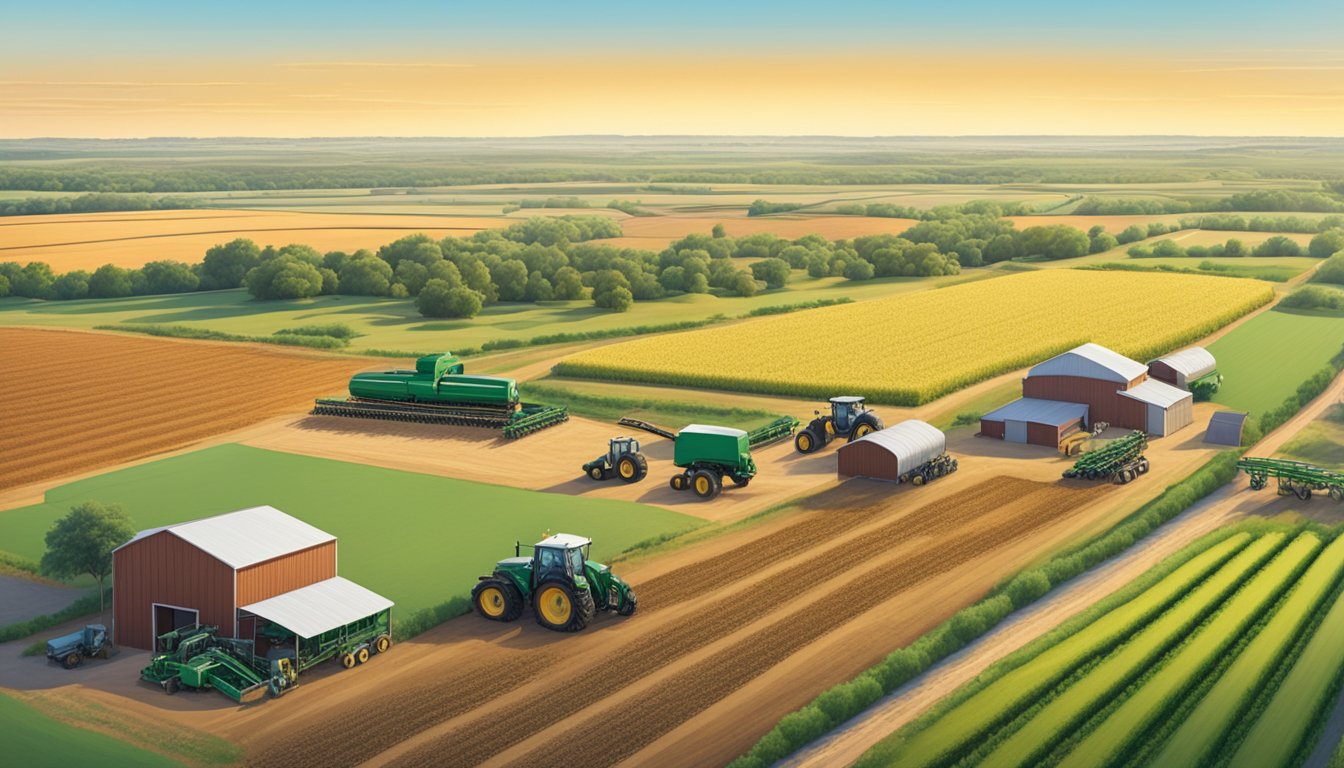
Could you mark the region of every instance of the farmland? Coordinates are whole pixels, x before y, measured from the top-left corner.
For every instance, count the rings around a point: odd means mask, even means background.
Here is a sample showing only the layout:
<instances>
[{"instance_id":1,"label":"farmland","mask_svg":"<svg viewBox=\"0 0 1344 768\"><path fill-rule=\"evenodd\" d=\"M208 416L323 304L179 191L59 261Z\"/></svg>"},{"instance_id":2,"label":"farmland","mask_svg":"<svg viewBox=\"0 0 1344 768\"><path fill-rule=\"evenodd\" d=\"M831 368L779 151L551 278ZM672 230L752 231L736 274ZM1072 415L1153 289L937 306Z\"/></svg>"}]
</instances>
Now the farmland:
<instances>
[{"instance_id":1,"label":"farmland","mask_svg":"<svg viewBox=\"0 0 1344 768\"><path fill-rule=\"evenodd\" d=\"M111 736L67 724L41 712L17 698L0 691L0 719L5 725L5 734L2 742L6 751L6 758L15 764L40 768L61 768L65 766L100 763L138 768L169 768L185 764L152 751L136 747Z\"/></svg>"},{"instance_id":2,"label":"farmland","mask_svg":"<svg viewBox=\"0 0 1344 768\"><path fill-rule=\"evenodd\" d=\"M1334 641L1344 610L1338 587L1344 572L1344 537L1284 526L1262 526L1213 534L1176 555L1110 598L1004 660L919 720L880 743L859 764L866 766L1012 765L1049 763L1063 766L1133 764L1168 766L1224 764L1254 766L1291 764L1313 746L1344 661Z\"/></svg>"},{"instance_id":3,"label":"farmland","mask_svg":"<svg viewBox=\"0 0 1344 768\"><path fill-rule=\"evenodd\" d=\"M805 396L824 397L841 390L863 389L874 401L905 405L916 404L991 376L1031 364L1089 340L1136 358L1147 359L1208 333L1270 300L1273 290L1259 282L1197 276L1051 270L1026 273L932 291L763 319L742 327L719 327L626 342L576 354L562 361L556 370L563 375ZM798 341L815 338L863 340L861 349L799 376ZM698 359L698 369L688 369L682 361ZM1069 323L1059 323L1061 312L1068 314Z\"/></svg>"},{"instance_id":4,"label":"farmland","mask_svg":"<svg viewBox=\"0 0 1344 768\"><path fill-rule=\"evenodd\" d=\"M1295 391L1300 383L1327 365L1344 347L1344 318L1326 313L1295 310L1274 309L1254 317L1213 342L1209 348L1225 378L1213 401L1232 409L1260 414L1276 407Z\"/></svg>"},{"instance_id":5,"label":"farmland","mask_svg":"<svg viewBox=\"0 0 1344 768\"><path fill-rule=\"evenodd\" d=\"M118 335L0 327L0 349L4 349L4 365L0 366L0 386L8 395L0 404L0 422L7 426L0 434L0 489L92 469L170 449L304 407L312 397L339 389L351 373L367 366L366 361L272 349L159 340Z\"/></svg>"},{"instance_id":6,"label":"farmland","mask_svg":"<svg viewBox=\"0 0 1344 768\"><path fill-rule=\"evenodd\" d=\"M605 559L644 540L691 529L700 523L693 518L659 508L623 502L535 492L262 450L226 444L100 475L49 489L42 504L7 511L0 515L0 538L6 551L34 561L42 556L44 534L70 507L90 498L121 504L140 529L160 526L264 504L273 505L339 537L341 573L397 601L399 615L405 618L455 598L464 598L476 578L498 559L512 555L514 540L535 541L546 531L579 530L594 539L594 555Z\"/></svg>"},{"instance_id":7,"label":"farmland","mask_svg":"<svg viewBox=\"0 0 1344 768\"><path fill-rule=\"evenodd\" d=\"M1335 404L1326 413L1303 429L1297 436L1282 447L1281 452L1286 457L1329 468L1344 469L1344 405Z\"/></svg>"}]
</instances>

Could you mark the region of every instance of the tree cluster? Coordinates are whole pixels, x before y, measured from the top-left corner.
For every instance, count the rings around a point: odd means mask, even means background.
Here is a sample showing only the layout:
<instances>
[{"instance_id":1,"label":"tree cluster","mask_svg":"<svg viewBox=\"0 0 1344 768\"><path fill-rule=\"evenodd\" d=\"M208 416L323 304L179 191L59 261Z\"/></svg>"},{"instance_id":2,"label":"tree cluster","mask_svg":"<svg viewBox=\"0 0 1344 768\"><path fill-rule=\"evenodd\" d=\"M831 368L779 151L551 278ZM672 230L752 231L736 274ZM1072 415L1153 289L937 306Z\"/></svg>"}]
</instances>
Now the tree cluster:
<instances>
[{"instance_id":1,"label":"tree cluster","mask_svg":"<svg viewBox=\"0 0 1344 768\"><path fill-rule=\"evenodd\" d=\"M1233 214L1216 214L1206 216L1181 219L1180 228L1185 229L1233 230L1246 231L1308 233L1315 233L1337 228L1344 228L1344 216L1334 215L1316 219L1294 216L1263 216L1247 218Z\"/></svg>"},{"instance_id":2,"label":"tree cluster","mask_svg":"<svg viewBox=\"0 0 1344 768\"><path fill-rule=\"evenodd\" d=\"M1166 239L1153 243L1133 246L1126 251L1131 258L1175 258L1185 257L1196 258L1241 257L1252 255L1267 255L1252 252L1240 239L1231 238L1224 243L1209 246L1195 245L1185 248L1175 241Z\"/></svg>"},{"instance_id":3,"label":"tree cluster","mask_svg":"<svg viewBox=\"0 0 1344 768\"><path fill-rule=\"evenodd\" d=\"M120 211L136 211L189 209L199 207L199 200L179 197L156 197L146 194L134 194L128 195L105 193L92 193L71 197L35 197L0 203L0 216L67 214Z\"/></svg>"}]
</instances>

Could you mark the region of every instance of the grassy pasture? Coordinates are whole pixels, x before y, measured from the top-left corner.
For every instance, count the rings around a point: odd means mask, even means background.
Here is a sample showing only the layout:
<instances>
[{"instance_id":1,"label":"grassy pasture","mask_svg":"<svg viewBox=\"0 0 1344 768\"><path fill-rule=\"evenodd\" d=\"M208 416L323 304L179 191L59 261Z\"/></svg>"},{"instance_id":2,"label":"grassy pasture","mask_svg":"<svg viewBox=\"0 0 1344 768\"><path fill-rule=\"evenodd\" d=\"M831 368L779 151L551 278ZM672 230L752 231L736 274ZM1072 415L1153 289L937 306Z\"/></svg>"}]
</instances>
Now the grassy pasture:
<instances>
[{"instance_id":1,"label":"grassy pasture","mask_svg":"<svg viewBox=\"0 0 1344 768\"><path fill-rule=\"evenodd\" d=\"M32 768L66 768L77 765L112 765L130 768L166 768L185 765L160 754L133 746L110 736L70 725L40 712L33 707L0 691L0 721L5 725L0 741L7 762Z\"/></svg>"},{"instance_id":2,"label":"grassy pasture","mask_svg":"<svg viewBox=\"0 0 1344 768\"><path fill-rule=\"evenodd\" d=\"M1275 309L1252 318L1208 346L1225 378L1213 401L1230 409L1259 414L1276 407L1295 391L1299 384L1324 366L1339 353L1344 342L1344 317L1318 312Z\"/></svg>"},{"instance_id":3,"label":"grassy pasture","mask_svg":"<svg viewBox=\"0 0 1344 768\"><path fill-rule=\"evenodd\" d=\"M1280 452L1286 457L1329 468L1344 469L1344 405L1337 404L1327 411L1325 415L1310 424L1288 443L1283 446Z\"/></svg>"},{"instance_id":4,"label":"grassy pasture","mask_svg":"<svg viewBox=\"0 0 1344 768\"><path fill-rule=\"evenodd\" d=\"M73 505L89 499L120 504L141 529L191 520L257 505L269 504L339 537L341 574L394 600L402 617L468 594L475 578L512 551L513 541L534 542L547 531L581 533L594 539L593 556L604 560L645 540L694 528L700 522L686 515L633 503L535 492L226 444L69 483L49 490L42 504L5 511L0 517L0 541L6 551L35 561L42 556L46 530Z\"/></svg>"}]
</instances>

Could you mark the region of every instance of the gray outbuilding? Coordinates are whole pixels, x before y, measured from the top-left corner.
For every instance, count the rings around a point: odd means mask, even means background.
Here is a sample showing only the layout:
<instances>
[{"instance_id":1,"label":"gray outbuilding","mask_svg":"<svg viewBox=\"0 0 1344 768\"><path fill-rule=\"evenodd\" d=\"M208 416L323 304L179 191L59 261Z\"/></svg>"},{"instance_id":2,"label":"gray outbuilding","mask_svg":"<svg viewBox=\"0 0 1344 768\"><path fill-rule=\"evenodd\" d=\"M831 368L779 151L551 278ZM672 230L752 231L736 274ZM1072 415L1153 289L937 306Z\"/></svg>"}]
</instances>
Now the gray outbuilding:
<instances>
[{"instance_id":1,"label":"gray outbuilding","mask_svg":"<svg viewBox=\"0 0 1344 768\"><path fill-rule=\"evenodd\" d=\"M1248 414L1242 412L1226 411L1218 411L1212 415L1204 437L1204 442L1218 445L1241 446L1244 424Z\"/></svg>"}]
</instances>

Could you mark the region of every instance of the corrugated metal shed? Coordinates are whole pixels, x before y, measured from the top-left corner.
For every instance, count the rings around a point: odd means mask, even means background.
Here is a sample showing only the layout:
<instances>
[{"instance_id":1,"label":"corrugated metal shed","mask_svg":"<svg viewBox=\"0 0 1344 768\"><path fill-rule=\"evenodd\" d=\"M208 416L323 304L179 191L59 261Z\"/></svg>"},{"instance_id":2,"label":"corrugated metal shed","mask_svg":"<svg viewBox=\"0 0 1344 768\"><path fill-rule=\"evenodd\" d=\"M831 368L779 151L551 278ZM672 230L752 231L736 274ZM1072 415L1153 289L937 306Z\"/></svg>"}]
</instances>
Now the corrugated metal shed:
<instances>
[{"instance_id":1,"label":"corrugated metal shed","mask_svg":"<svg viewBox=\"0 0 1344 768\"><path fill-rule=\"evenodd\" d=\"M1191 393L1157 380L1149 379L1127 390L1118 391L1119 395L1163 408L1168 408L1182 401L1193 397Z\"/></svg>"},{"instance_id":2,"label":"corrugated metal shed","mask_svg":"<svg viewBox=\"0 0 1344 768\"><path fill-rule=\"evenodd\" d=\"M1216 370L1216 359L1203 347L1195 346L1162 357L1152 362L1162 362L1178 373L1183 375L1186 380L1191 381L1198 379Z\"/></svg>"},{"instance_id":3,"label":"corrugated metal shed","mask_svg":"<svg viewBox=\"0 0 1344 768\"><path fill-rule=\"evenodd\" d=\"M1010 420L1059 426L1081 418L1086 421L1090 407L1085 404L1029 398L1022 398L983 415L982 420L993 421L1005 421Z\"/></svg>"},{"instance_id":4,"label":"corrugated metal shed","mask_svg":"<svg viewBox=\"0 0 1344 768\"><path fill-rule=\"evenodd\" d=\"M1125 384L1147 374L1147 366L1094 343L1088 343L1038 364L1029 370L1028 377L1041 376L1064 376L1099 379Z\"/></svg>"},{"instance_id":5,"label":"corrugated metal shed","mask_svg":"<svg viewBox=\"0 0 1344 768\"><path fill-rule=\"evenodd\" d=\"M335 577L239 608L289 629L302 638L310 638L379 613L393 606L393 602L361 586L341 577Z\"/></svg>"},{"instance_id":6,"label":"corrugated metal shed","mask_svg":"<svg viewBox=\"0 0 1344 768\"><path fill-rule=\"evenodd\" d=\"M946 439L944 433L926 422L914 419L910 419L884 429L866 435L840 448L842 452L851 445L867 441L879 445L895 456L902 471L907 471L935 458L943 454L946 448Z\"/></svg>"},{"instance_id":7,"label":"corrugated metal shed","mask_svg":"<svg viewBox=\"0 0 1344 768\"><path fill-rule=\"evenodd\" d=\"M1212 414L1203 442L1220 445L1237 446L1241 444L1243 426L1247 417L1247 413L1228 411L1219 411Z\"/></svg>"},{"instance_id":8,"label":"corrugated metal shed","mask_svg":"<svg viewBox=\"0 0 1344 768\"><path fill-rule=\"evenodd\" d=\"M122 547L164 530L191 544L235 569L239 569L334 540L335 536L327 533L269 506L260 506L199 520L142 531Z\"/></svg>"}]
</instances>

